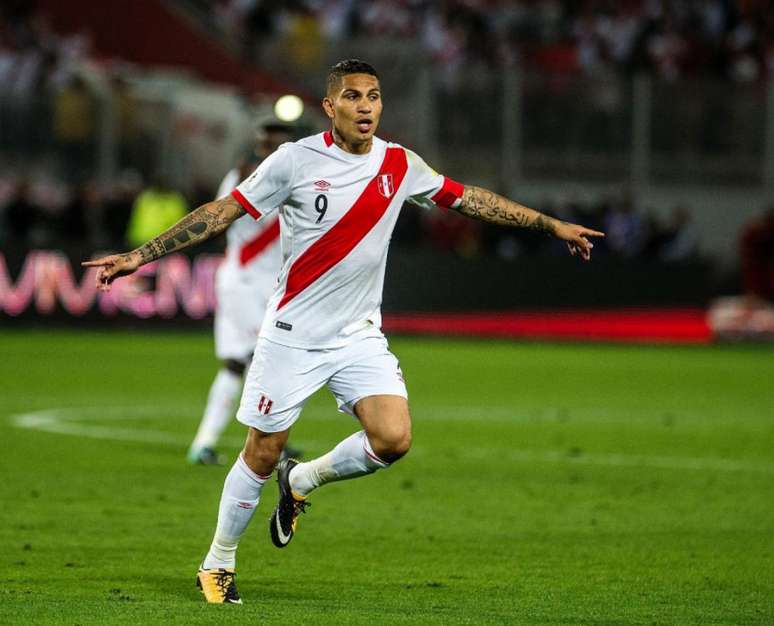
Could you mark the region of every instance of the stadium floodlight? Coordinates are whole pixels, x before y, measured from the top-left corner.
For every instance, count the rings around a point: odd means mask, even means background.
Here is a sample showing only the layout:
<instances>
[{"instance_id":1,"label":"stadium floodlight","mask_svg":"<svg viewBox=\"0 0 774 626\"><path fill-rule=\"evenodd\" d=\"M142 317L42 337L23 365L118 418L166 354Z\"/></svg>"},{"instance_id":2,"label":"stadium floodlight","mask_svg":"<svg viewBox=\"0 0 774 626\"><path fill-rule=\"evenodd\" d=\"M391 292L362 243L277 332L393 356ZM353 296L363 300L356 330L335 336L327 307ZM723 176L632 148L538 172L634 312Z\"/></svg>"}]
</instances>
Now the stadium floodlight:
<instances>
[{"instance_id":1,"label":"stadium floodlight","mask_svg":"<svg viewBox=\"0 0 774 626\"><path fill-rule=\"evenodd\" d=\"M281 96L276 102L274 106L274 111L277 118L282 121L287 122L294 122L300 118L304 111L304 106L303 102L298 96L289 94Z\"/></svg>"}]
</instances>

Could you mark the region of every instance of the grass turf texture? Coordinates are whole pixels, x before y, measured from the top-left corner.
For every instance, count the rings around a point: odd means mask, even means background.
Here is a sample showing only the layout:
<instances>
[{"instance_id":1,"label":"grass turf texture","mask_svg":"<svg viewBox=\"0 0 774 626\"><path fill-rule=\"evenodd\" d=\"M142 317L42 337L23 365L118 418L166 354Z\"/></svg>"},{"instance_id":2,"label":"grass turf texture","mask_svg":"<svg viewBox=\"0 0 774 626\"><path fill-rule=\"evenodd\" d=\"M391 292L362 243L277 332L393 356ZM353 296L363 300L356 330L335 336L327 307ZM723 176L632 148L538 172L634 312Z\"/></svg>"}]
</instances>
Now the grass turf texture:
<instances>
[{"instance_id":1,"label":"grass turf texture","mask_svg":"<svg viewBox=\"0 0 774 626\"><path fill-rule=\"evenodd\" d=\"M282 552L269 545L267 519L276 497L276 483L270 483L240 549L238 582L245 606L207 606L194 586L194 573L210 542L225 468L189 467L183 458L216 367L208 335L6 331L0 333L1 545L0 623L329 624L773 624L774 608L774 349L760 346L686 348L527 344L402 339L391 342L407 375L415 424L415 450L394 468L360 480L329 485L316 494L291 546ZM356 427L350 418L336 413L332 397L325 390L311 400L291 438L313 456L323 452ZM11 416L54 408L76 409L55 414L55 427L75 429L76 436L14 427ZM243 430L235 423L229 428L227 452L232 459Z\"/></svg>"}]
</instances>

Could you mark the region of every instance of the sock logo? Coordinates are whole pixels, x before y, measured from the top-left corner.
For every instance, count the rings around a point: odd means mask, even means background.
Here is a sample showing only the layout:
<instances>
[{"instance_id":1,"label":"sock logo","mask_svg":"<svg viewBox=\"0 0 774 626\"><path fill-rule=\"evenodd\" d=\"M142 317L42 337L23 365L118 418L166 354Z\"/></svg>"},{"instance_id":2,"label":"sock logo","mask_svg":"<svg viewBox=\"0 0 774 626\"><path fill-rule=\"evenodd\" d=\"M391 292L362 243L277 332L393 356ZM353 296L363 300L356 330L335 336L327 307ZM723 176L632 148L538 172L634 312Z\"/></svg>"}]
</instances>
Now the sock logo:
<instances>
[{"instance_id":1,"label":"sock logo","mask_svg":"<svg viewBox=\"0 0 774 626\"><path fill-rule=\"evenodd\" d=\"M274 402L264 395L261 395L258 406L258 411L264 415L268 415Z\"/></svg>"}]
</instances>

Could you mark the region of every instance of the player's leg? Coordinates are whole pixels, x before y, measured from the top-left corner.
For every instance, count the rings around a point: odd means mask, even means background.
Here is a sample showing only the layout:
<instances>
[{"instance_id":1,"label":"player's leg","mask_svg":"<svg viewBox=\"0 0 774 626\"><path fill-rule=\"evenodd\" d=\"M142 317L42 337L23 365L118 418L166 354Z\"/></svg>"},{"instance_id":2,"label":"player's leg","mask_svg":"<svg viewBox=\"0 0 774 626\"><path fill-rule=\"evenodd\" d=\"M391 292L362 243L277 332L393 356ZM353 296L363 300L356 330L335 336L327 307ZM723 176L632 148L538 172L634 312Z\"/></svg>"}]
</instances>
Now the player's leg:
<instances>
[{"instance_id":1,"label":"player's leg","mask_svg":"<svg viewBox=\"0 0 774 626\"><path fill-rule=\"evenodd\" d=\"M404 378L397 358L390 352L386 339L381 336L366 338L346 348L339 358L342 364L327 384L336 397L341 411L356 416L364 428L341 442L329 453L307 463L297 464L289 473L290 488L299 496L304 496L324 483L360 476L388 466L407 452L411 442L411 421Z\"/></svg>"},{"instance_id":2,"label":"player's leg","mask_svg":"<svg viewBox=\"0 0 774 626\"><path fill-rule=\"evenodd\" d=\"M209 603L241 603L234 580L237 547L253 516L260 499L262 488L271 475L277 463L288 436L288 431L264 432L251 427L248 431L245 446L225 480L219 507L216 530L209 550L197 575L197 582Z\"/></svg>"},{"instance_id":3,"label":"player's leg","mask_svg":"<svg viewBox=\"0 0 774 626\"><path fill-rule=\"evenodd\" d=\"M278 471L279 499L270 519L270 535L275 546L281 548L287 546L295 533L298 515L308 506L307 496L315 489L327 483L360 477L388 467L407 453L411 444L411 421L406 398L394 395L378 395L361 398L354 406L354 411L364 428L344 439L329 452L308 462L302 463L289 459L280 464Z\"/></svg>"},{"instance_id":4,"label":"player's leg","mask_svg":"<svg viewBox=\"0 0 774 626\"><path fill-rule=\"evenodd\" d=\"M189 449L188 458L190 463L213 464L222 464L222 460L215 451L216 446L221 436L234 414L236 404L242 389L243 375L248 362L231 358L224 360L211 386L203 416L194 439Z\"/></svg>"},{"instance_id":5,"label":"player's leg","mask_svg":"<svg viewBox=\"0 0 774 626\"><path fill-rule=\"evenodd\" d=\"M285 547L292 540L298 515L308 503L305 496L325 483L359 477L387 467L407 453L411 443L411 422L405 385L397 359L388 351L386 339L373 337L360 342L341 355L343 363L327 384L337 398L341 411L356 415L364 429L346 438L325 455L304 463L289 460L281 464L278 470L279 500L270 520L272 542L278 547Z\"/></svg>"},{"instance_id":6,"label":"player's leg","mask_svg":"<svg viewBox=\"0 0 774 626\"><path fill-rule=\"evenodd\" d=\"M298 418L306 400L324 384L329 374L325 368L325 358L321 351L312 352L288 347L259 339L253 360L247 373L237 418L242 423L250 427L245 446L225 482L219 510L217 527L211 547L202 565L203 571L222 576L227 575L233 580L237 546L254 513L263 487L279 459L291 426ZM219 595L212 601L208 595L208 601L217 602Z\"/></svg>"},{"instance_id":7,"label":"player's leg","mask_svg":"<svg viewBox=\"0 0 774 626\"><path fill-rule=\"evenodd\" d=\"M361 431L354 433L342 441L330 452L316 459L295 465L289 473L289 480L292 491L298 496L304 497L322 484L362 476L387 467L407 453L411 444L411 422L407 399L392 395L377 395L361 399L354 405L354 411L363 427Z\"/></svg>"},{"instance_id":8,"label":"player's leg","mask_svg":"<svg viewBox=\"0 0 774 626\"><path fill-rule=\"evenodd\" d=\"M275 467L289 432L265 433L253 428L249 428L245 446L226 478L220 503L217 528L210 550L204 560L203 568L231 568L235 566L237 545L255 510L265 481L269 479Z\"/></svg>"}]
</instances>

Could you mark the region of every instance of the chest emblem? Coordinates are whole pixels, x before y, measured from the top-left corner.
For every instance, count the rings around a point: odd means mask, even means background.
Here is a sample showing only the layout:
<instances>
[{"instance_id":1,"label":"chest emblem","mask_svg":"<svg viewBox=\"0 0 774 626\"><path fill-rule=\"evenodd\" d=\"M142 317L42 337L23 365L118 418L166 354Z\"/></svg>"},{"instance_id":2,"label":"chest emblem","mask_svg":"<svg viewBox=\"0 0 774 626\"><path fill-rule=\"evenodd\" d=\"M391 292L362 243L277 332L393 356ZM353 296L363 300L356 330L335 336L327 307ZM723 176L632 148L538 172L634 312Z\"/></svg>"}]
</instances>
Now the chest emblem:
<instances>
[{"instance_id":1,"label":"chest emblem","mask_svg":"<svg viewBox=\"0 0 774 626\"><path fill-rule=\"evenodd\" d=\"M378 176L377 181L377 187L378 191L383 197L387 198L391 198L394 193L394 190L392 174L384 174Z\"/></svg>"},{"instance_id":2,"label":"chest emblem","mask_svg":"<svg viewBox=\"0 0 774 626\"><path fill-rule=\"evenodd\" d=\"M328 182L324 180L319 180L314 182L314 189L317 191L325 192L326 191L330 188L331 184Z\"/></svg>"}]
</instances>

